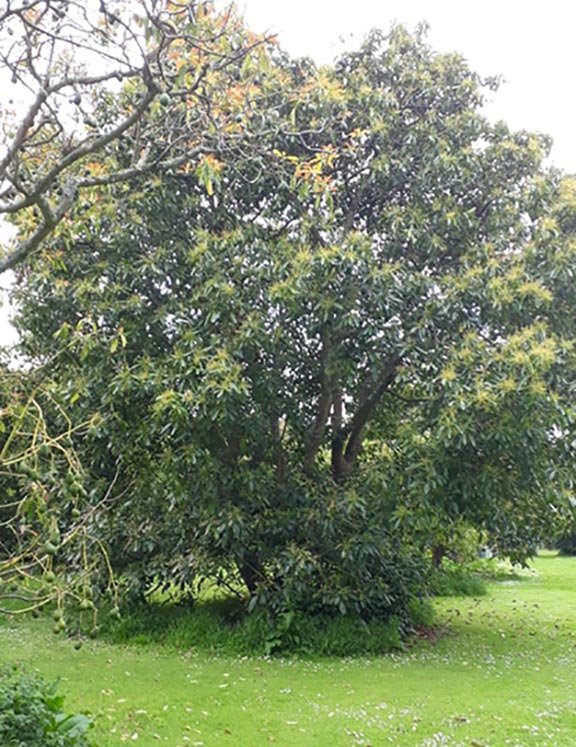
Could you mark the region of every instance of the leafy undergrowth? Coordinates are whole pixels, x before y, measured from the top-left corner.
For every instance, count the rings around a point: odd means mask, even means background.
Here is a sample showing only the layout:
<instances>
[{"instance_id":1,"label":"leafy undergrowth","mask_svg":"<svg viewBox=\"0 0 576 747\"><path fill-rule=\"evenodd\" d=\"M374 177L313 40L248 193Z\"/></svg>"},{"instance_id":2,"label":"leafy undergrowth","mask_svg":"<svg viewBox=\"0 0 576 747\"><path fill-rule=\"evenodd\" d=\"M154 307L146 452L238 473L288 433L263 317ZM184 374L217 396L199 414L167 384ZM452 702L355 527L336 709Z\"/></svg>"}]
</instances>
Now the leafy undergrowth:
<instances>
[{"instance_id":1,"label":"leafy undergrowth","mask_svg":"<svg viewBox=\"0 0 576 747\"><path fill-rule=\"evenodd\" d=\"M436 571L432 580L432 592L437 596L482 596L487 594L487 581L516 581L523 579L523 574L508 563L494 559L486 560L480 559L462 564L445 558L441 567Z\"/></svg>"},{"instance_id":2,"label":"leafy undergrowth","mask_svg":"<svg viewBox=\"0 0 576 747\"><path fill-rule=\"evenodd\" d=\"M244 615L244 606L230 599L203 601L190 607L183 605L169 606L147 605L127 613L121 621L110 624L104 631L106 639L115 643L155 644L178 650L192 650L221 655L236 656L258 656L274 654L296 654L307 657L377 655L404 649L398 620L372 620L367 624L355 618L336 616L331 618L323 616L305 618L288 611L273 621L265 614ZM413 616L417 624L430 623L434 613L425 603L414 606Z\"/></svg>"},{"instance_id":3,"label":"leafy undergrowth","mask_svg":"<svg viewBox=\"0 0 576 747\"><path fill-rule=\"evenodd\" d=\"M480 575L470 570L452 563L448 566L447 564L440 569L436 571L432 581L432 593L436 596L442 597L451 596L484 596L487 592L487 587L485 582Z\"/></svg>"},{"instance_id":4,"label":"leafy undergrowth","mask_svg":"<svg viewBox=\"0 0 576 747\"><path fill-rule=\"evenodd\" d=\"M236 656L213 656L188 650L177 651L153 644L143 647L89 641L77 652L70 642L47 634L47 621L7 622L1 631L0 659L16 658L52 679L59 674L70 710L90 710L97 720L93 736L98 747L115 747L125 744L214 747L232 743L235 747L293 746L334 747L397 745L409 747L465 746L570 747L576 743L576 696L573 685L576 662L576 558L544 557L534 562L535 571L521 580L509 579L490 585L488 595L477 598L449 598L437 600L440 634L436 644L425 638L405 652L379 657L311 660Z\"/></svg>"}]
</instances>

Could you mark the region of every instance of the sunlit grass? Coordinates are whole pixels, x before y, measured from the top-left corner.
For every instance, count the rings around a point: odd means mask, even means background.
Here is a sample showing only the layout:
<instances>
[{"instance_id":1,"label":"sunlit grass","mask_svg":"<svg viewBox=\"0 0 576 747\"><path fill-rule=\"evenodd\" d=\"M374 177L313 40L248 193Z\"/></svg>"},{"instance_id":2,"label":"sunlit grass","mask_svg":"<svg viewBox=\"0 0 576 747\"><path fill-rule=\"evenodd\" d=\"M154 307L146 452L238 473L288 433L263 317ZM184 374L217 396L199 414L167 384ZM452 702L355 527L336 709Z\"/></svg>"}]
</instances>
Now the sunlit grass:
<instances>
[{"instance_id":1,"label":"sunlit grass","mask_svg":"<svg viewBox=\"0 0 576 747\"><path fill-rule=\"evenodd\" d=\"M407 652L378 658L314 660L213 657L190 650L177 652L161 646L131 647L90 642L75 652L69 642L51 636L44 621L8 622L1 629L0 659L23 661L49 677L62 676L69 709L88 709L96 716L95 742L101 747L113 747L127 742L144 745L257 747L270 744L323 746L378 745L422 746L496 745L569 747L576 743L576 559L548 557L537 559L534 572L521 579L490 585L488 595L477 599L443 599L438 602L440 624L437 642L422 640Z\"/></svg>"}]
</instances>

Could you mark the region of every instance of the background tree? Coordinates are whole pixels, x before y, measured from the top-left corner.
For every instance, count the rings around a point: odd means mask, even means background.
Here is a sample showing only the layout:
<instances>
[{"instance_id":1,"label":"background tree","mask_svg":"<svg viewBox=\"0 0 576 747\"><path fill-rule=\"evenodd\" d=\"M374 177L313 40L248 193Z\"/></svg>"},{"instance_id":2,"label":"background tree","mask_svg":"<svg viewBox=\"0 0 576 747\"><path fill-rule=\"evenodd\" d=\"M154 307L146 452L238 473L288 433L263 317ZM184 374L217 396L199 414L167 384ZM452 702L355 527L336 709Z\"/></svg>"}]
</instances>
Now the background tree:
<instances>
[{"instance_id":1,"label":"background tree","mask_svg":"<svg viewBox=\"0 0 576 747\"><path fill-rule=\"evenodd\" d=\"M410 599L423 589L426 523L466 520L491 531L511 557L525 559L543 523L561 508L570 478L565 439L553 437L563 427L566 342L548 321L555 296L528 259L544 230L555 195L554 176L542 170L546 139L488 123L481 114L484 84L458 56L433 53L421 30L412 37L399 27L387 35L373 33L358 52L345 55L330 69L292 60L275 51L236 70L240 86L250 78L254 89L239 118L193 166L183 165L160 178L141 178L139 189L109 188L94 209L76 209L54 243L26 267L18 321L26 352L37 361L59 352L53 367L63 402L95 426L75 443L87 469L86 484L94 502L114 474L123 499L101 508L91 528L125 578L142 590L153 579L191 584L209 576L229 585L241 578L253 604L387 616L407 613ZM60 244L83 251L56 251Z\"/></svg>"}]
</instances>

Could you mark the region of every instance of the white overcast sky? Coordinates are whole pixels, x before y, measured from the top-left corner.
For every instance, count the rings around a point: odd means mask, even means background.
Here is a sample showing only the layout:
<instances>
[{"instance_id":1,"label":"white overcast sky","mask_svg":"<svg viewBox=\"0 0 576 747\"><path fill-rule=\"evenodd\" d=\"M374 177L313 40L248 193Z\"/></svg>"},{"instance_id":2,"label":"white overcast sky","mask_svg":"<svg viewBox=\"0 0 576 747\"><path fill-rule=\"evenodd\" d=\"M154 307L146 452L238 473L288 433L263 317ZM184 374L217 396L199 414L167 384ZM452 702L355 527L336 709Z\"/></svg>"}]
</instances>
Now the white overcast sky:
<instances>
[{"instance_id":1,"label":"white overcast sky","mask_svg":"<svg viewBox=\"0 0 576 747\"><path fill-rule=\"evenodd\" d=\"M271 0L238 0L239 7L243 8L248 25L256 31L268 30L277 33L281 45L293 54L311 56L319 62L329 62L345 47L358 46L365 33L372 28L388 29L393 21L399 21L412 30L421 20L430 23L429 39L434 48L442 52L458 51L469 61L473 69L483 75L502 75L504 82L489 111L491 116L503 119L515 128L549 133L554 139L552 161L567 171L576 173L576 3L572 0L525 1L511 0L398 0L394 1L372 0L290 0L286 2Z\"/></svg>"},{"instance_id":2,"label":"white overcast sky","mask_svg":"<svg viewBox=\"0 0 576 747\"><path fill-rule=\"evenodd\" d=\"M516 0L487 0L472 2L465 0L405 0L395 2L378 0L281 0L236 0L243 10L249 26L256 31L269 31L277 34L281 45L294 55L309 55L319 62L330 62L342 49L357 46L367 31L376 27L388 29L394 21L403 23L410 29L423 20L430 24L429 39L434 48L442 52L458 51L469 61L473 69L483 75L501 75L504 81L488 112L491 117L503 119L515 128L545 132L554 138L551 162L568 172L576 173L576 3L572 0L552 0L529 3ZM8 343L14 337L5 322L6 308L0 309L0 343ZM0 289L6 285L6 278L0 278Z\"/></svg>"}]
</instances>

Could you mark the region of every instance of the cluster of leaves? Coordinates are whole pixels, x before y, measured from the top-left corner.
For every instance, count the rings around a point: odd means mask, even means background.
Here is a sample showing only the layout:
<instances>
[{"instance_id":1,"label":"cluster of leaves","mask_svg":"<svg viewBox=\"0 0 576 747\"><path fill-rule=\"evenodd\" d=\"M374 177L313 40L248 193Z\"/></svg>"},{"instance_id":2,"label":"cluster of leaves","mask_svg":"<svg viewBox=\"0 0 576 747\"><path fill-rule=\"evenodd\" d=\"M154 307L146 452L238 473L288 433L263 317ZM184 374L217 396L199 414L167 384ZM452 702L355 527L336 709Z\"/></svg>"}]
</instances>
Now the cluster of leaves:
<instances>
[{"instance_id":1,"label":"cluster of leaves","mask_svg":"<svg viewBox=\"0 0 576 747\"><path fill-rule=\"evenodd\" d=\"M432 593L437 596L471 596L478 597L486 594L487 588L482 577L471 569L468 564L448 560L443 562L441 567L436 569L431 586Z\"/></svg>"},{"instance_id":2,"label":"cluster of leaves","mask_svg":"<svg viewBox=\"0 0 576 747\"><path fill-rule=\"evenodd\" d=\"M16 669L0 671L0 741L6 747L88 747L87 735L92 723L88 717L82 714L67 714L64 710L64 697L57 692L57 683L49 684L37 675L23 673Z\"/></svg>"},{"instance_id":3,"label":"cluster of leaves","mask_svg":"<svg viewBox=\"0 0 576 747\"><path fill-rule=\"evenodd\" d=\"M553 539L554 546L564 555L576 555L576 502L572 498L571 505L572 511L568 515L563 525L558 531L556 535Z\"/></svg>"},{"instance_id":4,"label":"cluster of leaves","mask_svg":"<svg viewBox=\"0 0 576 747\"><path fill-rule=\"evenodd\" d=\"M560 537L556 542L556 546L561 554L565 555L576 556L576 534L572 533L570 534L566 534Z\"/></svg>"}]
</instances>

